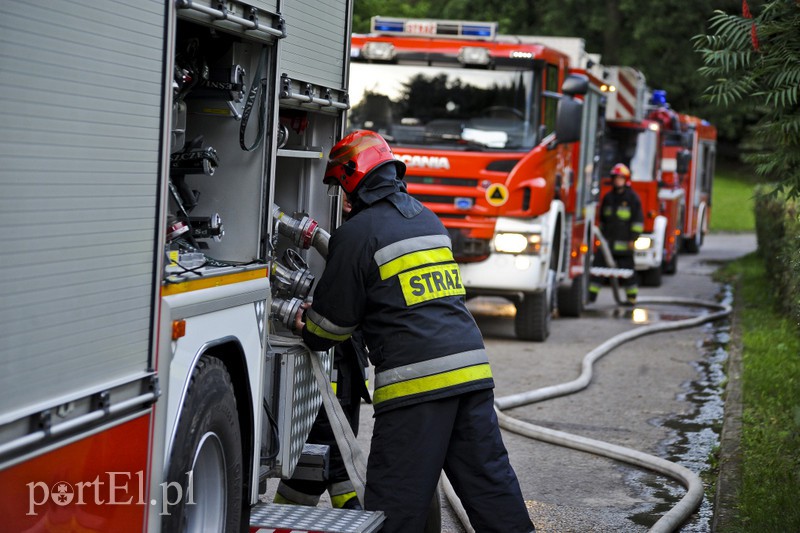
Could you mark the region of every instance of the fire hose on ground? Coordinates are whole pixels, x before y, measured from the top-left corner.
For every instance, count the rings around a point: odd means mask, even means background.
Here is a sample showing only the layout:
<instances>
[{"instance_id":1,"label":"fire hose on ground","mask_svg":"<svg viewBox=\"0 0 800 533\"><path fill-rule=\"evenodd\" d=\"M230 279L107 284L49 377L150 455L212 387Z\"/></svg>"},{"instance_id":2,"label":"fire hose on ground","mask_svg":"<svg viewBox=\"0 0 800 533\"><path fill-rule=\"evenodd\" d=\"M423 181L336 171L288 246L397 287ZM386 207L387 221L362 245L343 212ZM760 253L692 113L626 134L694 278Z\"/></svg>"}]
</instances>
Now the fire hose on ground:
<instances>
[{"instance_id":1,"label":"fire hose on ground","mask_svg":"<svg viewBox=\"0 0 800 533\"><path fill-rule=\"evenodd\" d=\"M495 406L500 426L505 429L533 439L613 459L656 472L679 481L688 490L683 498L650 528L650 533L666 533L674 531L692 514L702 501L704 490L702 481L697 474L682 466L636 450L519 421L503 413L504 410L575 393L587 388L592 381L594 363L620 345L644 336L667 331L689 328L726 317L731 313L730 306L703 300L667 297L648 297L639 299L639 304L682 305L712 309L708 314L681 320L642 326L612 337L585 355L582 361L581 374L575 380L518 394L496 398ZM443 473L443 484L447 498L468 533L473 532L464 509ZM616 267L606 242L599 230L595 228L607 266ZM611 281L615 300L620 305L624 300L618 296L619 287L616 278L612 277Z\"/></svg>"}]
</instances>

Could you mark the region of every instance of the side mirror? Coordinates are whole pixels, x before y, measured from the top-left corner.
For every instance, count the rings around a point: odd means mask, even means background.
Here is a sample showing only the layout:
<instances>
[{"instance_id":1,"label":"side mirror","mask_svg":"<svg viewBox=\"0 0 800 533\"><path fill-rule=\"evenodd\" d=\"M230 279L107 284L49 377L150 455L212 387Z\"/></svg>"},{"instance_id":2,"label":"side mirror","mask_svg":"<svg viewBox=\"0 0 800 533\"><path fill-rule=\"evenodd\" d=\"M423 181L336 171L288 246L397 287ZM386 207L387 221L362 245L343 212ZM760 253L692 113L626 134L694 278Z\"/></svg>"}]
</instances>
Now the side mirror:
<instances>
[{"instance_id":1,"label":"side mirror","mask_svg":"<svg viewBox=\"0 0 800 533\"><path fill-rule=\"evenodd\" d=\"M565 79L562 85L562 92L565 94L570 96L583 95L587 94L589 87L588 77L584 75L570 74Z\"/></svg>"},{"instance_id":2,"label":"side mirror","mask_svg":"<svg viewBox=\"0 0 800 533\"><path fill-rule=\"evenodd\" d=\"M558 103L557 107L556 124L555 132L556 134L556 142L560 144L576 142L580 140L582 112L583 103L569 98L561 98Z\"/></svg>"},{"instance_id":3,"label":"side mirror","mask_svg":"<svg viewBox=\"0 0 800 533\"><path fill-rule=\"evenodd\" d=\"M676 173L680 175L685 174L689 172L690 163L692 158L690 150L683 150L677 153L676 160Z\"/></svg>"}]
</instances>

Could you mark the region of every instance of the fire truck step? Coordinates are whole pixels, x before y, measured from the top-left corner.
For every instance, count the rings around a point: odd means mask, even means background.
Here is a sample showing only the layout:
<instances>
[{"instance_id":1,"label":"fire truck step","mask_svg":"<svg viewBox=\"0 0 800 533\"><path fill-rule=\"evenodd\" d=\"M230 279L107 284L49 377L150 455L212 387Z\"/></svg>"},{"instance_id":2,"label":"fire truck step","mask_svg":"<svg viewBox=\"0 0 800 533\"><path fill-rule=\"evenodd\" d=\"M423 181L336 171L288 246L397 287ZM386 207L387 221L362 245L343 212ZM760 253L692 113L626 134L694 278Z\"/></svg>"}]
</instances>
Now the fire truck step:
<instances>
[{"instance_id":1,"label":"fire truck step","mask_svg":"<svg viewBox=\"0 0 800 533\"><path fill-rule=\"evenodd\" d=\"M367 511L291 505L266 503L257 505L251 510L250 525L250 533L271 533L275 531L298 533L368 533L378 531L384 520L384 514L379 511Z\"/></svg>"},{"instance_id":2,"label":"fire truck step","mask_svg":"<svg viewBox=\"0 0 800 533\"><path fill-rule=\"evenodd\" d=\"M634 271L631 269L614 268L598 267L592 267L590 272L592 276L602 277L609 278L629 278L634 275Z\"/></svg>"}]
</instances>

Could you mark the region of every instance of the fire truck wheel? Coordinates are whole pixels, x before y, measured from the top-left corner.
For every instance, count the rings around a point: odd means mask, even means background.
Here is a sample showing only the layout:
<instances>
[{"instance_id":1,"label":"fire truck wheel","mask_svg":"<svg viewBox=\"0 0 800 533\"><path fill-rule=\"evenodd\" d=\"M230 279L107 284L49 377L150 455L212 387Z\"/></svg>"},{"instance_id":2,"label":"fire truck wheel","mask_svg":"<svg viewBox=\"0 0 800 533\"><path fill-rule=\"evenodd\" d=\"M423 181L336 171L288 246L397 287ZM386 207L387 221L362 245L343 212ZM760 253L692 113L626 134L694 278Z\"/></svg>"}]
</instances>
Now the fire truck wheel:
<instances>
[{"instance_id":1,"label":"fire truck wheel","mask_svg":"<svg viewBox=\"0 0 800 533\"><path fill-rule=\"evenodd\" d=\"M560 316L567 317L580 317L585 305L587 290L587 275L582 275L573 279L570 285L560 286L558 289L557 303Z\"/></svg>"},{"instance_id":2,"label":"fire truck wheel","mask_svg":"<svg viewBox=\"0 0 800 533\"><path fill-rule=\"evenodd\" d=\"M652 287L657 287L661 286L662 282L662 267L657 267L642 271L639 272L641 286Z\"/></svg>"},{"instance_id":3,"label":"fire truck wheel","mask_svg":"<svg viewBox=\"0 0 800 533\"><path fill-rule=\"evenodd\" d=\"M163 531L198 532L216 531L239 532L242 512L242 499L243 471L240 428L232 383L224 364L217 358L205 355L198 362L194 370L180 417L169 461L165 502L169 503L168 514L163 516L162 527Z\"/></svg>"},{"instance_id":4,"label":"fire truck wheel","mask_svg":"<svg viewBox=\"0 0 800 533\"><path fill-rule=\"evenodd\" d=\"M537 342L542 342L546 340L549 335L550 331L551 309L547 291L532 293L526 293L523 299L516 304L515 331L517 337L522 340L529 340Z\"/></svg>"},{"instance_id":5,"label":"fire truck wheel","mask_svg":"<svg viewBox=\"0 0 800 533\"><path fill-rule=\"evenodd\" d=\"M673 254L672 259L663 263L663 272L669 275L673 275L677 272L678 260L679 255L676 250Z\"/></svg>"}]
</instances>

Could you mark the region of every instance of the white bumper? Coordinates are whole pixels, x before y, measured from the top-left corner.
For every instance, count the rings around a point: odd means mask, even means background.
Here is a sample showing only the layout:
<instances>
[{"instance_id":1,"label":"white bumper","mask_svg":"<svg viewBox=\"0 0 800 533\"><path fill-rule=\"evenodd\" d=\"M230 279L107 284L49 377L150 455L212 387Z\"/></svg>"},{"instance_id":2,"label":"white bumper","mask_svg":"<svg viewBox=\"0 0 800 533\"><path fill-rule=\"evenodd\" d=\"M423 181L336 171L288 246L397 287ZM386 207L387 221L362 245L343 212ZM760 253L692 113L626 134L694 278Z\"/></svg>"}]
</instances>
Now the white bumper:
<instances>
[{"instance_id":1,"label":"white bumper","mask_svg":"<svg viewBox=\"0 0 800 533\"><path fill-rule=\"evenodd\" d=\"M552 248L552 236L550 231L552 213L530 220L515 219L499 217L496 226L496 233L516 232L521 233L539 233L543 240L539 254L511 254L492 251L486 260L475 263L463 263L459 265L463 282L466 289L476 292L501 293L535 292L547 289L547 279L549 259Z\"/></svg>"},{"instance_id":2,"label":"white bumper","mask_svg":"<svg viewBox=\"0 0 800 533\"><path fill-rule=\"evenodd\" d=\"M467 290L475 290L519 292L533 292L546 289L546 257L531 255L516 255L496 253L492 253L487 260L477 263L460 264L462 280Z\"/></svg>"}]
</instances>

